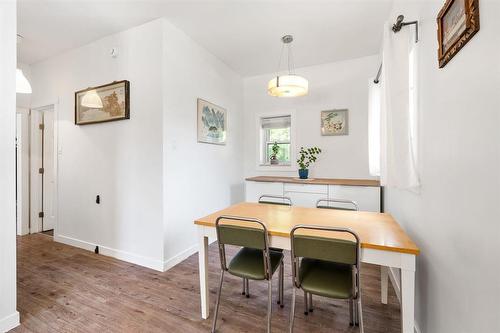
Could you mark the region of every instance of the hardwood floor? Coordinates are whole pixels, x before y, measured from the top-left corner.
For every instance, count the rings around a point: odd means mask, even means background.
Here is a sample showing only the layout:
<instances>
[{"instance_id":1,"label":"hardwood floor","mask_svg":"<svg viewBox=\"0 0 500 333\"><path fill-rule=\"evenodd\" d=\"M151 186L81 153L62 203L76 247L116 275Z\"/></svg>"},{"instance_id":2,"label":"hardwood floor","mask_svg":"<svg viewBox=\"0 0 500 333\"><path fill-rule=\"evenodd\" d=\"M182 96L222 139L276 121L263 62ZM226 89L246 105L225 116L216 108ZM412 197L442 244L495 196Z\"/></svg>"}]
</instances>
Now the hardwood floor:
<instances>
[{"instance_id":1,"label":"hardwood floor","mask_svg":"<svg viewBox=\"0 0 500 333\"><path fill-rule=\"evenodd\" d=\"M198 258L196 254L167 272L161 273L145 268L54 242L50 236L38 234L18 238L18 307L21 317L21 325L11 332L209 332L213 320L201 320L200 313L198 273ZM241 296L241 280L226 274L218 323L218 332L265 332L267 286L266 282L250 282L250 299ZM389 305L380 304L380 272L378 266L362 265L362 289L365 332L400 332L400 308L394 292L390 286ZM358 328L350 327L347 302L314 297L314 312L308 316L303 315L303 297L297 297L295 332L359 332ZM291 295L290 259L287 254L285 289L285 308L281 309L273 301L273 332L287 332ZM212 311L219 275L218 252L212 244L210 251L210 269L209 274ZM276 273L273 294L276 295L277 279Z\"/></svg>"}]
</instances>

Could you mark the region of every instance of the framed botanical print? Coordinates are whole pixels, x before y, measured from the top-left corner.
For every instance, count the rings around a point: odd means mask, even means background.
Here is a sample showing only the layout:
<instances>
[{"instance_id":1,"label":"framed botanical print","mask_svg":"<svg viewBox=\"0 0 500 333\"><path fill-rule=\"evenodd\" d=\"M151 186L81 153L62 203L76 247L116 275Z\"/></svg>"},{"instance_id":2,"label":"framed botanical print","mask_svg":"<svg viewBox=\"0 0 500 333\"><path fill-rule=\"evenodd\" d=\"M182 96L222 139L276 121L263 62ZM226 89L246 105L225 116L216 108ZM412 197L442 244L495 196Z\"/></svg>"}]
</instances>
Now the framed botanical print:
<instances>
[{"instance_id":1,"label":"framed botanical print","mask_svg":"<svg viewBox=\"0 0 500 333\"><path fill-rule=\"evenodd\" d=\"M437 17L438 31L438 40L439 44L438 53L439 67L441 68L445 66L460 50L480 29L479 16L479 0L447 0Z\"/></svg>"},{"instance_id":2,"label":"framed botanical print","mask_svg":"<svg viewBox=\"0 0 500 333\"><path fill-rule=\"evenodd\" d=\"M202 99L197 99L197 132L198 142L222 145L226 145L227 118L227 114L225 109Z\"/></svg>"},{"instance_id":3,"label":"framed botanical print","mask_svg":"<svg viewBox=\"0 0 500 333\"><path fill-rule=\"evenodd\" d=\"M348 135L348 109L338 109L340 110L335 110L321 111L321 133L323 136L327 136Z\"/></svg>"},{"instance_id":4,"label":"framed botanical print","mask_svg":"<svg viewBox=\"0 0 500 333\"><path fill-rule=\"evenodd\" d=\"M99 123L126 119L130 119L130 84L128 80L124 80L104 85L89 88L75 93L75 125L81 125Z\"/></svg>"}]
</instances>

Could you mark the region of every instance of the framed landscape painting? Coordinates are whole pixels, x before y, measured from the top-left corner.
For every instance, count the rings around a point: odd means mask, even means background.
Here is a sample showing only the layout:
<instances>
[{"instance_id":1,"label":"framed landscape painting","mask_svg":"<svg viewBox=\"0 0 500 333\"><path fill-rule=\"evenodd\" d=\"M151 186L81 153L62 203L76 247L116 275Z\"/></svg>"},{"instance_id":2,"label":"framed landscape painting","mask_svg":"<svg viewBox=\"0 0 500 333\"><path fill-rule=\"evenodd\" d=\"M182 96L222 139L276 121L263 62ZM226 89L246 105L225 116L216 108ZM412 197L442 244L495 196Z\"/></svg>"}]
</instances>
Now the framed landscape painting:
<instances>
[{"instance_id":1,"label":"framed landscape painting","mask_svg":"<svg viewBox=\"0 0 500 333\"><path fill-rule=\"evenodd\" d=\"M438 52L439 68L444 67L477 32L480 28L479 19L479 0L447 0L437 17L438 31L438 39L439 45Z\"/></svg>"},{"instance_id":2,"label":"framed landscape painting","mask_svg":"<svg viewBox=\"0 0 500 333\"><path fill-rule=\"evenodd\" d=\"M327 136L348 135L348 109L341 109L339 110L335 110L321 111L321 133L323 136Z\"/></svg>"},{"instance_id":3,"label":"framed landscape painting","mask_svg":"<svg viewBox=\"0 0 500 333\"><path fill-rule=\"evenodd\" d=\"M75 93L75 125L81 125L99 123L126 119L130 119L130 83L126 80L121 81L82 90Z\"/></svg>"},{"instance_id":4,"label":"framed landscape painting","mask_svg":"<svg viewBox=\"0 0 500 333\"><path fill-rule=\"evenodd\" d=\"M205 143L224 145L226 144L227 116L226 110L221 107L201 99L197 99L197 118L198 142Z\"/></svg>"}]
</instances>

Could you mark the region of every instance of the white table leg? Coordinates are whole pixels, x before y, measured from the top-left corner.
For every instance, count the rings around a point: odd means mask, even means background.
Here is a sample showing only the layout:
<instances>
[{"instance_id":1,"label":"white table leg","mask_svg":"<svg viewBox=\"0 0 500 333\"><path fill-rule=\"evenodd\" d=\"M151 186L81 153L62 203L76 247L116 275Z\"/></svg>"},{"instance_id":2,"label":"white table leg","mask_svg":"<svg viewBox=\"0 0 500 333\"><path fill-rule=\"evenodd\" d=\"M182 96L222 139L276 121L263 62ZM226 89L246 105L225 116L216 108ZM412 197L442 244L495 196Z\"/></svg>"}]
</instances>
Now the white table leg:
<instances>
[{"instance_id":1,"label":"white table leg","mask_svg":"<svg viewBox=\"0 0 500 333\"><path fill-rule=\"evenodd\" d=\"M405 255L405 257L403 260L403 266L405 266L401 268L401 303L402 333L414 333L414 313L415 291L415 255Z\"/></svg>"},{"instance_id":2,"label":"white table leg","mask_svg":"<svg viewBox=\"0 0 500 333\"><path fill-rule=\"evenodd\" d=\"M208 238L199 231L199 268L200 290L201 312L203 319L207 319L209 314L209 299L208 276Z\"/></svg>"},{"instance_id":3,"label":"white table leg","mask_svg":"<svg viewBox=\"0 0 500 333\"><path fill-rule=\"evenodd\" d=\"M388 279L389 267L385 266L380 266L381 274L381 303L386 304L387 304L388 300Z\"/></svg>"}]
</instances>

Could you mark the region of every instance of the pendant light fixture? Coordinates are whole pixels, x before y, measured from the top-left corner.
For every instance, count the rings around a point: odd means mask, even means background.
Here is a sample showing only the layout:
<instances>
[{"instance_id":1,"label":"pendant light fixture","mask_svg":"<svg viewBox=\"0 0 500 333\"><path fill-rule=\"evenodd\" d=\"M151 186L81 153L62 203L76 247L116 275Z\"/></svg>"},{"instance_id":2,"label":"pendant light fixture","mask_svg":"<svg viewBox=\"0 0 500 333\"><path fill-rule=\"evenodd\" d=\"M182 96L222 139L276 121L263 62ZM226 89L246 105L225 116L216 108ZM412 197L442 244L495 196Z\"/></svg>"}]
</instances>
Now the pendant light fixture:
<instances>
[{"instance_id":1,"label":"pendant light fixture","mask_svg":"<svg viewBox=\"0 0 500 333\"><path fill-rule=\"evenodd\" d=\"M97 109L103 108L103 104L101 99L99 95L97 93L95 89L93 89L86 92L81 101L81 105L85 107Z\"/></svg>"},{"instance_id":2,"label":"pendant light fixture","mask_svg":"<svg viewBox=\"0 0 500 333\"><path fill-rule=\"evenodd\" d=\"M32 93L32 89L30 84L26 77L21 69L17 68L16 71L16 93L26 94L30 94ZM17 34L17 45L21 45L23 38L23 36Z\"/></svg>"},{"instance_id":3,"label":"pendant light fixture","mask_svg":"<svg viewBox=\"0 0 500 333\"><path fill-rule=\"evenodd\" d=\"M291 45L293 39L293 35L284 35L281 39L283 43L279 61L277 76L269 81L268 86L268 92L271 96L282 97L295 97L307 95L308 91L308 80L301 76L295 74ZM287 50L288 74L284 75L279 75L283 50L286 46Z\"/></svg>"},{"instance_id":4,"label":"pendant light fixture","mask_svg":"<svg viewBox=\"0 0 500 333\"><path fill-rule=\"evenodd\" d=\"M32 93L32 89L30 84L26 77L21 69L16 69L16 93L26 94L30 94Z\"/></svg>"}]
</instances>

